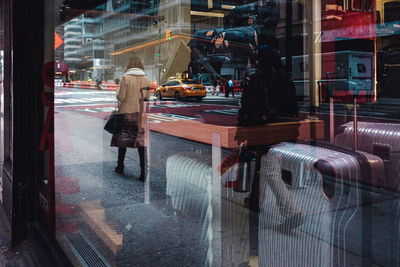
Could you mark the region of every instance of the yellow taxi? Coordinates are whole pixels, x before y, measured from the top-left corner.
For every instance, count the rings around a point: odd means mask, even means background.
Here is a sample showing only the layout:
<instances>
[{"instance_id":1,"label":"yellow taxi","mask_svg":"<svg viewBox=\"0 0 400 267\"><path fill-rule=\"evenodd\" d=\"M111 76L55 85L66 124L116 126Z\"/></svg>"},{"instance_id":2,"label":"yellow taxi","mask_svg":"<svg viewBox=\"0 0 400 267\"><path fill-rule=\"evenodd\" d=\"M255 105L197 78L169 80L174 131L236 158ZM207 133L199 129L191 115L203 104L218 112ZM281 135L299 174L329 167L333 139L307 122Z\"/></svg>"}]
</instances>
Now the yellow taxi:
<instances>
[{"instance_id":1,"label":"yellow taxi","mask_svg":"<svg viewBox=\"0 0 400 267\"><path fill-rule=\"evenodd\" d=\"M178 100L182 98L195 97L200 102L206 95L206 89L204 85L197 83L191 79L184 78L182 79L173 79L168 81L164 84L156 89L155 94L158 100L162 100L164 98L174 98Z\"/></svg>"}]
</instances>

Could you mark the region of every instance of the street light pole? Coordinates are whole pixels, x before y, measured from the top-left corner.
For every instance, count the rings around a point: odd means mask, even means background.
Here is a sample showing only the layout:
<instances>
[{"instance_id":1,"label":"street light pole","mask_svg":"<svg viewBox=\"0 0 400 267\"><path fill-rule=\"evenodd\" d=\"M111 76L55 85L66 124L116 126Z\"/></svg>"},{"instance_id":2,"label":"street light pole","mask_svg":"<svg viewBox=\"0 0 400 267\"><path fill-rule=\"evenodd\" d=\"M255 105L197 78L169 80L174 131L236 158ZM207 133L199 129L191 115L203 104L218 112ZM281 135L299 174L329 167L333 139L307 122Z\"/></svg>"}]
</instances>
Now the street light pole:
<instances>
[{"instance_id":1,"label":"street light pole","mask_svg":"<svg viewBox=\"0 0 400 267\"><path fill-rule=\"evenodd\" d=\"M161 56L160 52L161 48L161 24L159 20L158 24L159 28L158 26L158 32L159 36L158 41L158 55L157 53L158 59L158 84L161 84L160 78L161 74L161 65L160 60Z\"/></svg>"}]
</instances>

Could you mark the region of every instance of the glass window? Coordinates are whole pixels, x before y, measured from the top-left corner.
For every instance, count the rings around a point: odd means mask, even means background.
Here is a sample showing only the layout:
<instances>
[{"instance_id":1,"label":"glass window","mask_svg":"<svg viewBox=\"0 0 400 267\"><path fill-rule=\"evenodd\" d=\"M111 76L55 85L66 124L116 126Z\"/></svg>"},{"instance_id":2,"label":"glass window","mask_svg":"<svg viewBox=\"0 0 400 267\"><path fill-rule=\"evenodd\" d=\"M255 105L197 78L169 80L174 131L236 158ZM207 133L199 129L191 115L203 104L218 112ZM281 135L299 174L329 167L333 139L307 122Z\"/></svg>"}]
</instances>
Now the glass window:
<instances>
[{"instance_id":1,"label":"glass window","mask_svg":"<svg viewBox=\"0 0 400 267\"><path fill-rule=\"evenodd\" d=\"M399 266L400 230L399 196L400 190L400 138L399 109L400 89L399 1L285 1L136 1L110 0L83 10L73 5L66 11L72 13L55 28L65 45L56 49L55 60L66 63L55 88L55 105L57 237L68 256L78 265L86 258L76 240L91 247L100 260L112 266L355 266L366 265ZM184 90L179 84L201 83L206 90L195 89Z\"/></svg>"},{"instance_id":2,"label":"glass window","mask_svg":"<svg viewBox=\"0 0 400 267\"><path fill-rule=\"evenodd\" d=\"M182 80L180 81L184 84L193 84L198 83L193 80Z\"/></svg>"},{"instance_id":3,"label":"glass window","mask_svg":"<svg viewBox=\"0 0 400 267\"><path fill-rule=\"evenodd\" d=\"M176 82L175 81L171 81L166 83L165 82L164 86L171 86L176 85Z\"/></svg>"}]
</instances>

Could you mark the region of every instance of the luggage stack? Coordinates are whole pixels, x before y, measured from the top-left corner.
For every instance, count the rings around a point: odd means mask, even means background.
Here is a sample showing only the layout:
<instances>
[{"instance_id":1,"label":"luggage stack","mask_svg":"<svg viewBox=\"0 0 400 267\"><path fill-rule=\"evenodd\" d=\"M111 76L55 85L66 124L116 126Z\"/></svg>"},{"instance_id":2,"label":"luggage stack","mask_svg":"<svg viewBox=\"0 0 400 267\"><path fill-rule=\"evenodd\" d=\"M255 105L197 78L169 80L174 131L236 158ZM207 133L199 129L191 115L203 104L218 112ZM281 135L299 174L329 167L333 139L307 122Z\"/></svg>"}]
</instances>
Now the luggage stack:
<instances>
[{"instance_id":1,"label":"luggage stack","mask_svg":"<svg viewBox=\"0 0 400 267\"><path fill-rule=\"evenodd\" d=\"M348 264L361 264L359 256L364 255L363 246L352 248L351 254L346 252L348 245L346 238L353 231L354 217L360 216L359 207L362 201L358 181L376 165L377 156L368 162L368 158L359 153L345 151L333 150L332 147L324 148L322 144L311 146L306 144L288 143L284 142L270 149L268 153L262 158L260 182L259 251L259 260L260 266L344 266ZM299 216L301 221L292 228L292 224L285 224L285 217L289 218L295 215ZM361 163L362 158L367 162ZM369 165L368 169L364 165Z\"/></svg>"}]
</instances>

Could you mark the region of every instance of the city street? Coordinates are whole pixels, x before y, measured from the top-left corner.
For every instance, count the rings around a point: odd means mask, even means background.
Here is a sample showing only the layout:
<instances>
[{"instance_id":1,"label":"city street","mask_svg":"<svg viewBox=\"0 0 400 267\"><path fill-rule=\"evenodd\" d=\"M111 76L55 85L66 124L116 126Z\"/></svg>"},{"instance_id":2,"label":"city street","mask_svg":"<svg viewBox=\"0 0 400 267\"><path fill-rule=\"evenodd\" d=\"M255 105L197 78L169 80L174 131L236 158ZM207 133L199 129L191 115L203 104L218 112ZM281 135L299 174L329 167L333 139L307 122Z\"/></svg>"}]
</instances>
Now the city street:
<instances>
[{"instance_id":1,"label":"city street","mask_svg":"<svg viewBox=\"0 0 400 267\"><path fill-rule=\"evenodd\" d=\"M55 102L56 107L69 106L83 106L83 104L89 105L95 105L116 104L115 91L107 91L84 89L77 89L60 87L56 87L55 93L56 97ZM238 101L240 97L240 93L236 93L235 98L230 95L229 97L225 97L222 93L218 95L219 96L208 94L200 103L194 99L184 99L178 102L189 102L209 104L214 104L216 103L226 105L238 105ZM156 101L156 97L152 95L149 101ZM173 101L173 99L165 99L169 101Z\"/></svg>"}]
</instances>

